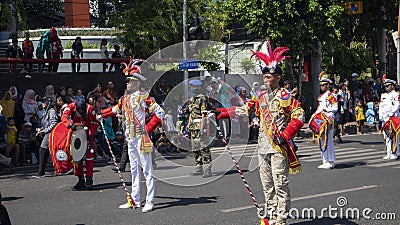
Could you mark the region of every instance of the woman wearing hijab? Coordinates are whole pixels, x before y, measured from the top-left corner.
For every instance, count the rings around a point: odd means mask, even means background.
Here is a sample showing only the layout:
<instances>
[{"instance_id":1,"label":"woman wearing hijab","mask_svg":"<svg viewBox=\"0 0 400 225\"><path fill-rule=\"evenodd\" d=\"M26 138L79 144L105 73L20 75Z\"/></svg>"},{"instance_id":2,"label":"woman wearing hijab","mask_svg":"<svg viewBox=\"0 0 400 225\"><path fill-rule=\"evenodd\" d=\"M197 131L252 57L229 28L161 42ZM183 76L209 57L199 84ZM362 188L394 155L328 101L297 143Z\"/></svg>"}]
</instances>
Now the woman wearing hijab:
<instances>
[{"instance_id":1,"label":"woman wearing hijab","mask_svg":"<svg viewBox=\"0 0 400 225\"><path fill-rule=\"evenodd\" d=\"M38 108L37 101L33 98L35 98L35 94L34 90L30 89L28 89L25 93L24 98L22 103L22 107L25 114L25 122L30 122L31 117L35 115L37 112Z\"/></svg>"},{"instance_id":2,"label":"woman wearing hijab","mask_svg":"<svg viewBox=\"0 0 400 225\"><path fill-rule=\"evenodd\" d=\"M44 98L49 98L53 101L51 102L56 102L56 98L54 86L52 85L47 85L45 89L45 93L43 97Z\"/></svg>"},{"instance_id":3,"label":"woman wearing hijab","mask_svg":"<svg viewBox=\"0 0 400 225\"><path fill-rule=\"evenodd\" d=\"M6 91L2 99L1 100L1 105L3 108L3 113L5 117L6 122L7 121L9 117L14 117L15 107L15 103L12 99L12 94L10 91Z\"/></svg>"},{"instance_id":4,"label":"woman wearing hijab","mask_svg":"<svg viewBox=\"0 0 400 225\"><path fill-rule=\"evenodd\" d=\"M16 87L15 86L11 86L9 89L10 93L11 91L12 96L12 100L16 101L18 100L18 92ZM17 103L19 102L15 102Z\"/></svg>"},{"instance_id":5,"label":"woman wearing hijab","mask_svg":"<svg viewBox=\"0 0 400 225\"><path fill-rule=\"evenodd\" d=\"M258 99L260 96L260 86L258 82L254 82L252 86L252 89L250 93L251 95L251 97L256 96Z\"/></svg>"}]
</instances>

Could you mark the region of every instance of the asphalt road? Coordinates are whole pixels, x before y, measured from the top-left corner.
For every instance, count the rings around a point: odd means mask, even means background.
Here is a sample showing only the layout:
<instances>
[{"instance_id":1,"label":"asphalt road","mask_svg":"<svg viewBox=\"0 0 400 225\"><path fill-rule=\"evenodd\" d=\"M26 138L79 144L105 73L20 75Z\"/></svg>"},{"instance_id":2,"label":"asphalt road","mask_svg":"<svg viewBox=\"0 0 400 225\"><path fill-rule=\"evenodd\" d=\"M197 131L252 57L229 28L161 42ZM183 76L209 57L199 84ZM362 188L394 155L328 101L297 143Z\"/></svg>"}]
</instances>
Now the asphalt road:
<instances>
[{"instance_id":1,"label":"asphalt road","mask_svg":"<svg viewBox=\"0 0 400 225\"><path fill-rule=\"evenodd\" d=\"M125 202L125 194L117 174L111 171L109 166L104 163L96 163L94 179L95 187L94 191L74 192L69 188L77 182L73 175L52 177L50 173L43 179L32 179L33 171L27 167L25 172L20 168L13 174L0 176L1 192L3 196L3 203L8 210L13 224L244 224L259 224L256 210L247 194L243 184L225 148L212 148L214 161L212 178L195 177L187 175L194 168L192 154L176 154L157 159L158 167L155 171L156 181L156 200L154 212L144 213L137 209L118 209L119 205ZM400 182L398 173L400 166L400 160L392 161L381 160L385 153L383 149L382 135L370 134L369 135L343 136L345 143L335 145L337 152L337 161L336 168L332 170L323 170L315 168L320 164L320 153L310 139L295 140L299 147L298 153L304 169L300 174L290 176L290 184L292 199L291 215L297 218L287 221L291 224L400 224L399 193ZM262 190L254 156L255 145L237 146L232 145L232 149L260 206L264 203ZM142 180L142 202L145 201L145 184ZM124 173L125 180L130 181L129 173ZM381 221L378 217L387 219Z\"/></svg>"}]
</instances>

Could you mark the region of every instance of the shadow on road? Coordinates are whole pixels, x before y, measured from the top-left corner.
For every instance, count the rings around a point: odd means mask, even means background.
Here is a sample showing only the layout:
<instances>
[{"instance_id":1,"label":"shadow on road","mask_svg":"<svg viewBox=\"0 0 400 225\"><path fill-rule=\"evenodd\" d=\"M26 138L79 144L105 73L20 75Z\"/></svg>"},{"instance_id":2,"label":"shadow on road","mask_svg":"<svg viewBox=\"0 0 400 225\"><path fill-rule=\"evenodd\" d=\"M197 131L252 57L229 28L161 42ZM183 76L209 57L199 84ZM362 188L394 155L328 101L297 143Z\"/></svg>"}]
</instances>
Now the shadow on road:
<instances>
[{"instance_id":1,"label":"shadow on road","mask_svg":"<svg viewBox=\"0 0 400 225\"><path fill-rule=\"evenodd\" d=\"M1 200L3 202L11 201L18 200L23 198L25 197L2 197Z\"/></svg>"},{"instance_id":2,"label":"shadow on road","mask_svg":"<svg viewBox=\"0 0 400 225\"><path fill-rule=\"evenodd\" d=\"M357 162L351 162L341 163L335 164L335 169L342 169L353 168L353 167L366 165L368 163L361 161Z\"/></svg>"},{"instance_id":3,"label":"shadow on road","mask_svg":"<svg viewBox=\"0 0 400 225\"><path fill-rule=\"evenodd\" d=\"M312 221L306 221L295 223L290 223L293 225L331 225L358 225L358 223L356 223L347 219L339 219L341 218L335 219L327 218L323 217L325 218L310 220Z\"/></svg>"},{"instance_id":4,"label":"shadow on road","mask_svg":"<svg viewBox=\"0 0 400 225\"><path fill-rule=\"evenodd\" d=\"M368 142L360 142L360 144L365 145L377 145L382 144L383 145L384 144L383 139L382 141Z\"/></svg>"},{"instance_id":5,"label":"shadow on road","mask_svg":"<svg viewBox=\"0 0 400 225\"><path fill-rule=\"evenodd\" d=\"M354 140L343 140L342 144L355 143L362 143L362 141Z\"/></svg>"},{"instance_id":6,"label":"shadow on road","mask_svg":"<svg viewBox=\"0 0 400 225\"><path fill-rule=\"evenodd\" d=\"M157 196L154 198L161 199L170 199L174 201L168 201L170 202L157 203L155 206L155 210L160 209L168 208L178 206L184 206L201 204L216 203L217 201L217 197L214 196L210 197L187 198L174 197L158 196Z\"/></svg>"},{"instance_id":7,"label":"shadow on road","mask_svg":"<svg viewBox=\"0 0 400 225\"><path fill-rule=\"evenodd\" d=\"M98 190L113 189L118 188L116 187L122 186L122 182L114 182L110 183L106 183L93 185L93 190ZM125 182L125 183L127 186L131 186L132 185L131 182Z\"/></svg>"}]
</instances>

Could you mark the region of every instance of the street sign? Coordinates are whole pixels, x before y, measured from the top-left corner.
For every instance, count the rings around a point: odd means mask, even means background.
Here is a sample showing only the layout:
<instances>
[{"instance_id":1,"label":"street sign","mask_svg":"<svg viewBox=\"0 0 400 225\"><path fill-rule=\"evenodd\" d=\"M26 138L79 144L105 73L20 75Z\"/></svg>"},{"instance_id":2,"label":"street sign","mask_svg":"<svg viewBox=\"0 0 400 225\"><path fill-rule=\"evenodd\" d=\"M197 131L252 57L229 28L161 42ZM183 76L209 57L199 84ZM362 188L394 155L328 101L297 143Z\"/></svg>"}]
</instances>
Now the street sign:
<instances>
[{"instance_id":1,"label":"street sign","mask_svg":"<svg viewBox=\"0 0 400 225\"><path fill-rule=\"evenodd\" d=\"M346 2L341 4L341 6L346 10L344 11L348 14L362 14L363 12L363 2L361 1L356 1L354 2Z\"/></svg>"},{"instance_id":2,"label":"street sign","mask_svg":"<svg viewBox=\"0 0 400 225\"><path fill-rule=\"evenodd\" d=\"M399 49L398 42L398 40L396 39L400 38L398 34L398 31L394 32L393 31L392 35L395 45L395 47Z\"/></svg>"},{"instance_id":3,"label":"street sign","mask_svg":"<svg viewBox=\"0 0 400 225\"><path fill-rule=\"evenodd\" d=\"M197 60L180 60L179 63L179 70L196 69L199 67L199 61Z\"/></svg>"}]
</instances>

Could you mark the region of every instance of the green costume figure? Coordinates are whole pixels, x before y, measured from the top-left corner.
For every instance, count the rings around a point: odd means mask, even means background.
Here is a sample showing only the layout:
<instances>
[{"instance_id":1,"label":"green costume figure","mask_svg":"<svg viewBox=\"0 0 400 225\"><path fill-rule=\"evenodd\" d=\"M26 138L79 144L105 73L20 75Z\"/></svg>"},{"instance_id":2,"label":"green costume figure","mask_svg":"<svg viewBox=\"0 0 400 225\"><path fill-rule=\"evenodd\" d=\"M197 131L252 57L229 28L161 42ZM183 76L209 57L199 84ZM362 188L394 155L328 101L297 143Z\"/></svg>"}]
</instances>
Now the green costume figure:
<instances>
[{"instance_id":1,"label":"green costume figure","mask_svg":"<svg viewBox=\"0 0 400 225\"><path fill-rule=\"evenodd\" d=\"M189 117L188 128L191 134L192 148L194 155L196 167L195 171L191 175L197 176L198 175L202 175L204 178L212 176L211 169L211 161L212 163L211 153L205 138L204 135L204 126L206 117L208 112L207 110L211 110L211 105L207 96L203 92L201 88L202 84L201 80L191 80L189 83L191 87L192 92L192 96L189 100L187 105L189 109L190 115Z\"/></svg>"},{"instance_id":2,"label":"green costume figure","mask_svg":"<svg viewBox=\"0 0 400 225\"><path fill-rule=\"evenodd\" d=\"M40 39L38 43L36 51L36 55L37 59L44 59L45 54L46 54L46 58L51 58L50 53L50 41L51 33L48 29ZM43 63L39 63L38 66L38 71L39 73L43 73L44 65Z\"/></svg>"}]
</instances>

